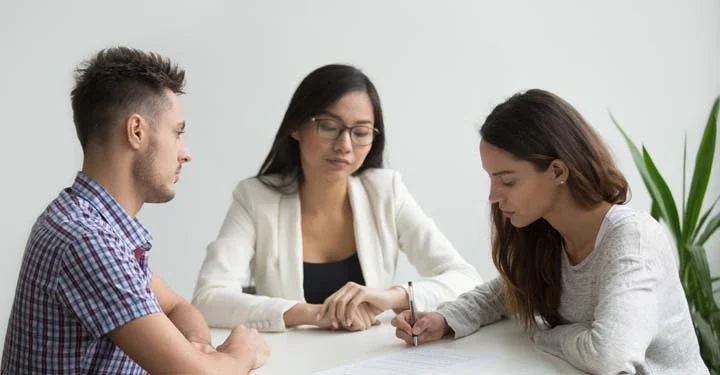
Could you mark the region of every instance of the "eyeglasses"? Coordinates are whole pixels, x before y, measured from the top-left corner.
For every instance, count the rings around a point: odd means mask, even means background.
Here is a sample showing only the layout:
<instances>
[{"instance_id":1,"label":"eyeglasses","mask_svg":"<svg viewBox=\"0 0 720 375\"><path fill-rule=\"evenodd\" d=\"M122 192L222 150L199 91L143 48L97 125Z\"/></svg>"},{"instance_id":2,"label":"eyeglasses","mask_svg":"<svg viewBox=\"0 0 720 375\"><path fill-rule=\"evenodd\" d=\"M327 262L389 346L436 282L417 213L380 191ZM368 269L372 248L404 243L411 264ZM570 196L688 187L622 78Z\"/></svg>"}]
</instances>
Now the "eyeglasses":
<instances>
[{"instance_id":1,"label":"eyeglasses","mask_svg":"<svg viewBox=\"0 0 720 375\"><path fill-rule=\"evenodd\" d=\"M343 123L335 119L311 117L311 121L316 125L318 135L322 138L330 140L337 140L346 130L349 133L352 143L359 146L364 146L372 144L376 135L380 133L379 129L365 125L360 125L349 127Z\"/></svg>"}]
</instances>

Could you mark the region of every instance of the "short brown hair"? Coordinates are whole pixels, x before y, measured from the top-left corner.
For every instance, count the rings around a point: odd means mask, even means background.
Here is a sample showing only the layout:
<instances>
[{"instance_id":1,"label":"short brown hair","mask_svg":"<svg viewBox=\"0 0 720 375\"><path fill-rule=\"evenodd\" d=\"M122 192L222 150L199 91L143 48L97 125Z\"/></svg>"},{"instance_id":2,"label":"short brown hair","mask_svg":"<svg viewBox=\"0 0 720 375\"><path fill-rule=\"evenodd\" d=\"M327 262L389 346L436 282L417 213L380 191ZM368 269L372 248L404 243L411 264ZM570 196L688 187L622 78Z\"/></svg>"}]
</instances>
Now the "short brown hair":
<instances>
[{"instance_id":1,"label":"short brown hair","mask_svg":"<svg viewBox=\"0 0 720 375\"><path fill-rule=\"evenodd\" d=\"M153 121L157 115L168 103L164 92L168 89L177 94L183 94L185 72L170 60L158 54L125 47L114 47L102 50L79 66L75 71L75 86L71 93L73 117L78 138L84 151L90 140L102 141L106 140L111 127L134 113L139 113Z\"/></svg>"}]
</instances>

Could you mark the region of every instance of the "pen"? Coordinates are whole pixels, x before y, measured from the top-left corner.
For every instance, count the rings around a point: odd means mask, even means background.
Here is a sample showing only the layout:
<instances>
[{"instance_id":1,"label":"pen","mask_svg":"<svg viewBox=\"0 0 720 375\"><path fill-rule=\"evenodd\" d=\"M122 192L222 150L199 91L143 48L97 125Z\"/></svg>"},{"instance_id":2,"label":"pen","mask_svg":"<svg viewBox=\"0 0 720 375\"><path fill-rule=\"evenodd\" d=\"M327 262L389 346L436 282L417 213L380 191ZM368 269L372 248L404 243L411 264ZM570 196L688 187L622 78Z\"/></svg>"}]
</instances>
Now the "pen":
<instances>
[{"instance_id":1,"label":"pen","mask_svg":"<svg viewBox=\"0 0 720 375\"><path fill-rule=\"evenodd\" d=\"M416 320L415 303L413 287L412 281L408 281L408 295L410 310L410 319L411 327L415 325ZM418 347L418 335L412 334L413 345Z\"/></svg>"}]
</instances>

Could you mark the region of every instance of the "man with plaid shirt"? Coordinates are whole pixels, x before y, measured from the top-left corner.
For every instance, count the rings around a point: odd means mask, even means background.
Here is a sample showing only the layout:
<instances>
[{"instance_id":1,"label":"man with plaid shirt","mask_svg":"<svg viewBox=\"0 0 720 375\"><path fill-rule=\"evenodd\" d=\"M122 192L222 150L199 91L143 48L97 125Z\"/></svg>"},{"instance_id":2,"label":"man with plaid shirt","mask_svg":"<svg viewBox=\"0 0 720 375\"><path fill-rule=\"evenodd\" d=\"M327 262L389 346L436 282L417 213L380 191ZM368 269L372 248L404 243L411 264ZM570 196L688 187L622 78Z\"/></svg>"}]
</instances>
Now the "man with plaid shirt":
<instances>
[{"instance_id":1,"label":"man with plaid shirt","mask_svg":"<svg viewBox=\"0 0 720 375\"><path fill-rule=\"evenodd\" d=\"M167 202L173 198L182 165L192 160L181 137L185 126L178 99L184 84L184 71L167 59L155 54L122 47L102 50L76 71L76 84L71 95L75 126L84 154L84 163L72 186L61 192L36 221L29 238L22 263L2 357L1 374L143 374L147 372L178 374L224 373L246 373L262 365L270 350L256 331L238 326L218 349L212 347L208 328L197 310L168 287L147 265L152 239L150 233L135 217L145 202Z\"/></svg>"}]
</instances>

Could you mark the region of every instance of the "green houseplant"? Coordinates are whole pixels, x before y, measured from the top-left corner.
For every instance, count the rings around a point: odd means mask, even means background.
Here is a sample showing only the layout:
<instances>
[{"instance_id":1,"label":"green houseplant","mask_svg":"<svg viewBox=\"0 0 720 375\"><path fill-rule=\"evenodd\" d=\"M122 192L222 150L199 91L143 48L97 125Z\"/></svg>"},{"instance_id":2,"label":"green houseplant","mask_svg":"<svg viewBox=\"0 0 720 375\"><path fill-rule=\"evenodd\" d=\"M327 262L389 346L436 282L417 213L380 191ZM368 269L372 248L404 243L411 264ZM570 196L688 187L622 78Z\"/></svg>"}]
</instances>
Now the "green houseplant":
<instances>
[{"instance_id":1,"label":"green houseplant","mask_svg":"<svg viewBox=\"0 0 720 375\"><path fill-rule=\"evenodd\" d=\"M680 277L689 306L696 333L698 337L702 357L712 374L720 375L720 311L714 296L720 282L720 277L711 277L705 246L708 240L720 227L720 212L713 211L720 199L720 195L716 198L705 212L701 214L702 207L712 170L715 165L713 164L717 132L717 122L720 100L719 95L715 100L697 152L692 179L687 196L685 189L687 142L686 138L683 151L683 170L681 206L679 211L669 187L644 145L640 151L611 114L612 120L620 131L628 144L633 160L652 199L651 215L668 226L678 252Z\"/></svg>"}]
</instances>

